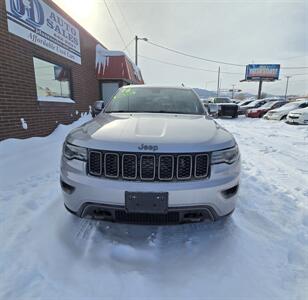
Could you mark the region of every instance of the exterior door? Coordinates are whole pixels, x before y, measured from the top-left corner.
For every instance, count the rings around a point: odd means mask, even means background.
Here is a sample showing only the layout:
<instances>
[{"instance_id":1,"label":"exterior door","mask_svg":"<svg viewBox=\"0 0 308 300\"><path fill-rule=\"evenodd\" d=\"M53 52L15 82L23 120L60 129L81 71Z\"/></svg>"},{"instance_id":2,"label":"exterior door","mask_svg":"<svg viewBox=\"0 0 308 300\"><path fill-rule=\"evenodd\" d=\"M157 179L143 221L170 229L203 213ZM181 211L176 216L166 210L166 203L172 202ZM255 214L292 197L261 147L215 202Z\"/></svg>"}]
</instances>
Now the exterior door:
<instances>
[{"instance_id":1,"label":"exterior door","mask_svg":"<svg viewBox=\"0 0 308 300\"><path fill-rule=\"evenodd\" d=\"M117 82L103 82L101 83L102 99L103 99L105 103L105 107L108 104L112 97L117 91L119 88L119 83Z\"/></svg>"}]
</instances>

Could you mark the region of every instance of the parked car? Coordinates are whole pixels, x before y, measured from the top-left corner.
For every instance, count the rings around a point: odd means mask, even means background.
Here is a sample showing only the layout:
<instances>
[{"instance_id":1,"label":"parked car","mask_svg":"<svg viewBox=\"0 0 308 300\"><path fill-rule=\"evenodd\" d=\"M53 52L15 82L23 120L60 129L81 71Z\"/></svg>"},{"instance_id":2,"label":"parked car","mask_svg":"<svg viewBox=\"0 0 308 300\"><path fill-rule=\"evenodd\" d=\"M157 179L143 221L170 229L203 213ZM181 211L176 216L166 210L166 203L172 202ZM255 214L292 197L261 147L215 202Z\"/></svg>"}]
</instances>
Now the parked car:
<instances>
[{"instance_id":1,"label":"parked car","mask_svg":"<svg viewBox=\"0 0 308 300\"><path fill-rule=\"evenodd\" d=\"M247 105L256 100L254 99L247 99L242 101L237 105L239 106L238 113L240 115L245 113L245 110L242 110L242 107Z\"/></svg>"},{"instance_id":2,"label":"parked car","mask_svg":"<svg viewBox=\"0 0 308 300\"><path fill-rule=\"evenodd\" d=\"M307 125L308 125L308 107L304 108L298 109L292 111L288 113L286 123L290 124Z\"/></svg>"},{"instance_id":3,"label":"parked car","mask_svg":"<svg viewBox=\"0 0 308 300\"><path fill-rule=\"evenodd\" d=\"M80 217L84 217L128 223L155 224L169 224L201 221L205 219L215 220L231 214L235 208L240 178L240 156L239 149L234 137L225 129L209 117L199 98L192 89L186 88L135 86L130 85L119 89L102 113L95 118L69 133L64 143L61 164L60 182L63 192L65 205L68 211Z\"/></svg>"},{"instance_id":4,"label":"parked car","mask_svg":"<svg viewBox=\"0 0 308 300\"><path fill-rule=\"evenodd\" d=\"M258 108L248 110L246 114L247 117L256 118L260 118L264 116L267 112L273 109L279 108L287 103L286 101L272 101L268 102Z\"/></svg>"},{"instance_id":5,"label":"parked car","mask_svg":"<svg viewBox=\"0 0 308 300\"><path fill-rule=\"evenodd\" d=\"M212 104L216 104L217 106L218 112L218 116L230 116L233 118L237 118L238 116L238 105L232 102L230 98L226 97L215 97L213 98L209 98L208 103L208 105Z\"/></svg>"},{"instance_id":6,"label":"parked car","mask_svg":"<svg viewBox=\"0 0 308 300\"><path fill-rule=\"evenodd\" d=\"M277 109L272 110L266 113L264 116L265 119L274 120L281 120L286 119L287 116L289 112L290 112L297 109L308 107L308 101L307 99L305 100L301 100L293 102L288 103L281 107Z\"/></svg>"},{"instance_id":7,"label":"parked car","mask_svg":"<svg viewBox=\"0 0 308 300\"><path fill-rule=\"evenodd\" d=\"M240 106L239 113L240 114L246 114L246 113L248 110L258 108L264 105L265 103L274 101L278 101L281 99L276 97L275 97L273 98L267 98L255 100L248 104L249 105L244 105Z\"/></svg>"},{"instance_id":8,"label":"parked car","mask_svg":"<svg viewBox=\"0 0 308 300\"><path fill-rule=\"evenodd\" d=\"M104 108L104 101L100 100L98 101L96 101L92 107L91 112L91 114L93 118L101 112Z\"/></svg>"}]
</instances>

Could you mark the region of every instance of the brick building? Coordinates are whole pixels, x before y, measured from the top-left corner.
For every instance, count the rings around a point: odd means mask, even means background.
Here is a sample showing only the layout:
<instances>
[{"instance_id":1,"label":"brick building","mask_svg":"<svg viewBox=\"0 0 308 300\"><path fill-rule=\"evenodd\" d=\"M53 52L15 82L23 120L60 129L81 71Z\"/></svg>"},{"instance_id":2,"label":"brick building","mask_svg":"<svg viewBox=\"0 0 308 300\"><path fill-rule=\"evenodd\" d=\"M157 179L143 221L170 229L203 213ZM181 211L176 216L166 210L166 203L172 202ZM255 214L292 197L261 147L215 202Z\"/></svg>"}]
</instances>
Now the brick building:
<instances>
[{"instance_id":1,"label":"brick building","mask_svg":"<svg viewBox=\"0 0 308 300\"><path fill-rule=\"evenodd\" d=\"M81 113L87 112L94 101L102 99L108 100L117 88L125 84L142 84L143 81L139 70L122 51L109 51L97 40L55 4L50 0L0 0L0 140L8 138L23 138L46 135L53 131L58 124L68 124L79 118Z\"/></svg>"}]
</instances>

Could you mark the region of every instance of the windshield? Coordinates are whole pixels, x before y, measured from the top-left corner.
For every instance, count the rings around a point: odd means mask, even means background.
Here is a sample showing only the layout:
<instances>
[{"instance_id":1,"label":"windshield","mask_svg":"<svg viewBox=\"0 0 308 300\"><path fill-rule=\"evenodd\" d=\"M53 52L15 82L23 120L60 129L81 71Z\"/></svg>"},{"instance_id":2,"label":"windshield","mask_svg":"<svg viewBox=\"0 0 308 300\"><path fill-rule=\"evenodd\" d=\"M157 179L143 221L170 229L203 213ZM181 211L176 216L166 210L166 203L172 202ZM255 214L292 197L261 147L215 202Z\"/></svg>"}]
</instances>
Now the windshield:
<instances>
[{"instance_id":1,"label":"windshield","mask_svg":"<svg viewBox=\"0 0 308 300\"><path fill-rule=\"evenodd\" d=\"M239 104L240 106L244 106L247 105L253 101L254 100L247 100L249 101L245 101Z\"/></svg>"},{"instance_id":2,"label":"windshield","mask_svg":"<svg viewBox=\"0 0 308 300\"><path fill-rule=\"evenodd\" d=\"M256 101L253 101L247 105L254 107L253 106L259 105L258 104L261 102L258 100L254 100Z\"/></svg>"},{"instance_id":3,"label":"windshield","mask_svg":"<svg viewBox=\"0 0 308 300\"><path fill-rule=\"evenodd\" d=\"M232 102L229 98L225 98L219 97L218 98L214 98L214 103L231 103Z\"/></svg>"},{"instance_id":4,"label":"windshield","mask_svg":"<svg viewBox=\"0 0 308 300\"><path fill-rule=\"evenodd\" d=\"M134 88L121 88L117 94L113 97L105 111L106 113L117 112L138 112L161 113L193 114L204 114L204 110L202 104L199 99L193 91L187 89L175 88L140 87Z\"/></svg>"}]
</instances>

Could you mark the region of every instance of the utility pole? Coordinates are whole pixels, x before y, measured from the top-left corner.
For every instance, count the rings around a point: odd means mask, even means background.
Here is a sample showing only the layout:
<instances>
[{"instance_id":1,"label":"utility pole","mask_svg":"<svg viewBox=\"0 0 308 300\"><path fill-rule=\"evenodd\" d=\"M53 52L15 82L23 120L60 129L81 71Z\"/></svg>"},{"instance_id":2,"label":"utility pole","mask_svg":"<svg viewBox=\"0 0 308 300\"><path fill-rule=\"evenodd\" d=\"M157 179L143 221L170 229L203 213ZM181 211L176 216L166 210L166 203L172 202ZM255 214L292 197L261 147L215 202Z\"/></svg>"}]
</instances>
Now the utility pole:
<instances>
[{"instance_id":1,"label":"utility pole","mask_svg":"<svg viewBox=\"0 0 308 300\"><path fill-rule=\"evenodd\" d=\"M235 84L232 84L232 99L234 99L234 98Z\"/></svg>"},{"instance_id":2,"label":"utility pole","mask_svg":"<svg viewBox=\"0 0 308 300\"><path fill-rule=\"evenodd\" d=\"M148 41L148 39L146 38L139 38L136 34L135 39L135 64L137 67L138 63L138 40Z\"/></svg>"},{"instance_id":3,"label":"utility pole","mask_svg":"<svg viewBox=\"0 0 308 300\"><path fill-rule=\"evenodd\" d=\"M287 94L288 90L289 80L291 77L292 76L286 76L287 79L285 93L285 100L287 100Z\"/></svg>"},{"instance_id":4,"label":"utility pole","mask_svg":"<svg viewBox=\"0 0 308 300\"><path fill-rule=\"evenodd\" d=\"M219 97L220 82L220 67L219 65L218 71L218 75L217 90L217 97Z\"/></svg>"},{"instance_id":5,"label":"utility pole","mask_svg":"<svg viewBox=\"0 0 308 300\"><path fill-rule=\"evenodd\" d=\"M137 67L138 63L138 37L136 34L135 39L135 64Z\"/></svg>"}]
</instances>

